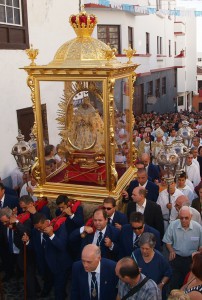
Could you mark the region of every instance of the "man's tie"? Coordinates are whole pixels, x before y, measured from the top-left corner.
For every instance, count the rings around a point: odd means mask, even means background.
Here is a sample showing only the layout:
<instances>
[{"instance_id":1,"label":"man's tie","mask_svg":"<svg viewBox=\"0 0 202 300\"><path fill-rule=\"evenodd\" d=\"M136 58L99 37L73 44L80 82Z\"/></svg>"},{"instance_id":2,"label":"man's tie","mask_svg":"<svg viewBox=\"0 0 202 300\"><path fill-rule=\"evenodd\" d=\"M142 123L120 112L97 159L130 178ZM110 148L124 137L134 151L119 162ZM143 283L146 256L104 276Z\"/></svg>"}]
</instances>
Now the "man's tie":
<instances>
[{"instance_id":1,"label":"man's tie","mask_svg":"<svg viewBox=\"0 0 202 300\"><path fill-rule=\"evenodd\" d=\"M139 247L138 244L139 240L139 236L137 234L136 237L133 243L133 248L134 250L138 248Z\"/></svg>"},{"instance_id":2,"label":"man's tie","mask_svg":"<svg viewBox=\"0 0 202 300\"><path fill-rule=\"evenodd\" d=\"M0 208L2 208L2 201L0 199Z\"/></svg>"},{"instance_id":3,"label":"man's tie","mask_svg":"<svg viewBox=\"0 0 202 300\"><path fill-rule=\"evenodd\" d=\"M12 229L9 229L8 234L8 238L9 248L9 252L12 253L13 253L13 233Z\"/></svg>"},{"instance_id":4,"label":"man's tie","mask_svg":"<svg viewBox=\"0 0 202 300\"><path fill-rule=\"evenodd\" d=\"M108 224L111 224L111 220L112 222L111 218L108 218Z\"/></svg>"},{"instance_id":5,"label":"man's tie","mask_svg":"<svg viewBox=\"0 0 202 300\"><path fill-rule=\"evenodd\" d=\"M96 244L98 246L100 246L101 242L103 238L103 234L100 230L99 234Z\"/></svg>"},{"instance_id":6,"label":"man's tie","mask_svg":"<svg viewBox=\"0 0 202 300\"><path fill-rule=\"evenodd\" d=\"M91 272L92 277L91 278L91 299L96 300L98 300L98 286L96 276L96 272Z\"/></svg>"},{"instance_id":7,"label":"man's tie","mask_svg":"<svg viewBox=\"0 0 202 300\"><path fill-rule=\"evenodd\" d=\"M42 240L41 244L42 242L42 247L45 248L46 240L47 242L48 236L46 234L42 233Z\"/></svg>"}]
</instances>

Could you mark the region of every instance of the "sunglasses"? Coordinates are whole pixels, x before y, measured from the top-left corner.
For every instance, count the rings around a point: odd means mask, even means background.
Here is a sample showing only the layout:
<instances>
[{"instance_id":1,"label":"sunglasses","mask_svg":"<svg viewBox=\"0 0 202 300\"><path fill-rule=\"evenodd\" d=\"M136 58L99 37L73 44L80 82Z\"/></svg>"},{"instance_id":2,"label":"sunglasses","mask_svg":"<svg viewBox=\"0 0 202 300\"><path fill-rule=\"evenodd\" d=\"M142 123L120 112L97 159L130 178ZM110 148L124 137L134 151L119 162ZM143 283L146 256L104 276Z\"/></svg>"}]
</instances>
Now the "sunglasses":
<instances>
[{"instance_id":1,"label":"sunglasses","mask_svg":"<svg viewBox=\"0 0 202 300\"><path fill-rule=\"evenodd\" d=\"M108 211L112 209L114 207L103 207L104 210L108 210Z\"/></svg>"},{"instance_id":2,"label":"sunglasses","mask_svg":"<svg viewBox=\"0 0 202 300\"><path fill-rule=\"evenodd\" d=\"M132 227L134 231L135 230L141 230L143 228L143 224L142 226L136 227Z\"/></svg>"}]
</instances>

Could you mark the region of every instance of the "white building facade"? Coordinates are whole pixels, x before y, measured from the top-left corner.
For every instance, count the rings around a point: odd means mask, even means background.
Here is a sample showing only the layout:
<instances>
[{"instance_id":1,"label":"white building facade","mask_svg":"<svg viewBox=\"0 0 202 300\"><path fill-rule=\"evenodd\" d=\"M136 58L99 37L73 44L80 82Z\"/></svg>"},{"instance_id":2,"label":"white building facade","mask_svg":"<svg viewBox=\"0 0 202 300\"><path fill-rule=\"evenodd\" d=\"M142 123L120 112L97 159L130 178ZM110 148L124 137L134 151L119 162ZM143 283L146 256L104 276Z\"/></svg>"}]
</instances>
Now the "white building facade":
<instances>
[{"instance_id":1,"label":"white building facade","mask_svg":"<svg viewBox=\"0 0 202 300\"><path fill-rule=\"evenodd\" d=\"M47 64L52 60L58 48L65 42L75 37L75 34L69 23L69 15L79 12L79 1L75 0L70 2L66 0L23 0L19 2L19 7L11 6L8 8L13 12L14 18L10 14L6 15L6 9L8 9L5 4L1 4L1 11L5 11L5 15L1 14L0 25L0 63L1 77L0 81L1 99L1 116L0 120L1 124L0 128L1 132L0 169L0 177L8 184L5 180L16 166L16 163L11 154L12 146L17 142L16 137L18 134L18 129L22 129L26 121L28 127L27 129L28 133L33 125L33 115L29 114L32 104L30 94L30 90L26 84L27 76L26 71L19 69L30 64L30 62L24 50L32 44L34 48L39 49L39 54L36 61L37 64ZM55 110L54 104L52 107L46 107L46 111ZM26 140L29 140L29 134L26 135ZM28 30L23 31L24 27ZM26 115L26 107L28 111Z\"/></svg>"}]
</instances>

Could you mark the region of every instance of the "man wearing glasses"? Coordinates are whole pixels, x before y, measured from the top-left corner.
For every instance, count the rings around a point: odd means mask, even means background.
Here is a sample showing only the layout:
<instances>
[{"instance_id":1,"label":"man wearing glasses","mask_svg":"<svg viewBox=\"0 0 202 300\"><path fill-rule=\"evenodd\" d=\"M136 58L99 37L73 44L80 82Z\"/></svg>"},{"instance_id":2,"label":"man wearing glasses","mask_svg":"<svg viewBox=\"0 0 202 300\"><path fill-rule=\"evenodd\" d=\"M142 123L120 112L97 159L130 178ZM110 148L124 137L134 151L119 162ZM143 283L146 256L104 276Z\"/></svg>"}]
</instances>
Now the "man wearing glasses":
<instances>
[{"instance_id":1,"label":"man wearing glasses","mask_svg":"<svg viewBox=\"0 0 202 300\"><path fill-rule=\"evenodd\" d=\"M108 197L104 199L103 204L103 209L105 210L108 217L108 224L110 224L120 230L122 227L122 225L124 225L128 223L127 218L125 214L118 211L116 211L116 202L114 198L112 197Z\"/></svg>"},{"instance_id":2,"label":"man wearing glasses","mask_svg":"<svg viewBox=\"0 0 202 300\"><path fill-rule=\"evenodd\" d=\"M159 251L161 247L160 234L157 230L152 227L151 227L144 223L144 217L142 213L140 212L132 212L130 216L130 224L123 225L120 233L119 244L119 257L122 258L126 256L131 256L132 252L137 248L139 247L139 239L143 232L149 232L154 234L156 238L157 242L155 248Z\"/></svg>"},{"instance_id":3,"label":"man wearing glasses","mask_svg":"<svg viewBox=\"0 0 202 300\"><path fill-rule=\"evenodd\" d=\"M202 226L195 221L191 220L192 214L190 208L184 205L179 212L179 219L175 220L176 221L171 222L164 236L163 241L166 245L169 252L169 259L171 266L173 270L173 275L170 282L170 289L179 289L183 284L185 277L190 270L190 266L192 261L192 253L199 250L202 250Z\"/></svg>"}]
</instances>

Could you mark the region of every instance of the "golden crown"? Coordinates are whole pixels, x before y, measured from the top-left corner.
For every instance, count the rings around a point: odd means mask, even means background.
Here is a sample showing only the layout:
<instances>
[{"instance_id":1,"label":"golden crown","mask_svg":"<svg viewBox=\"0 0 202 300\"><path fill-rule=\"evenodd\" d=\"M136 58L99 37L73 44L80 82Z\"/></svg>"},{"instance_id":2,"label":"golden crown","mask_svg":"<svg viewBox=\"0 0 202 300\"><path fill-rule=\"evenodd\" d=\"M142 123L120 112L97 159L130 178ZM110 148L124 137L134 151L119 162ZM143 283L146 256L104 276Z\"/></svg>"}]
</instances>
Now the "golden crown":
<instances>
[{"instance_id":1,"label":"golden crown","mask_svg":"<svg viewBox=\"0 0 202 300\"><path fill-rule=\"evenodd\" d=\"M70 16L69 21L74 30L78 37L90 37L97 23L97 17L93 14L87 14L85 10L82 10L79 14Z\"/></svg>"}]
</instances>

